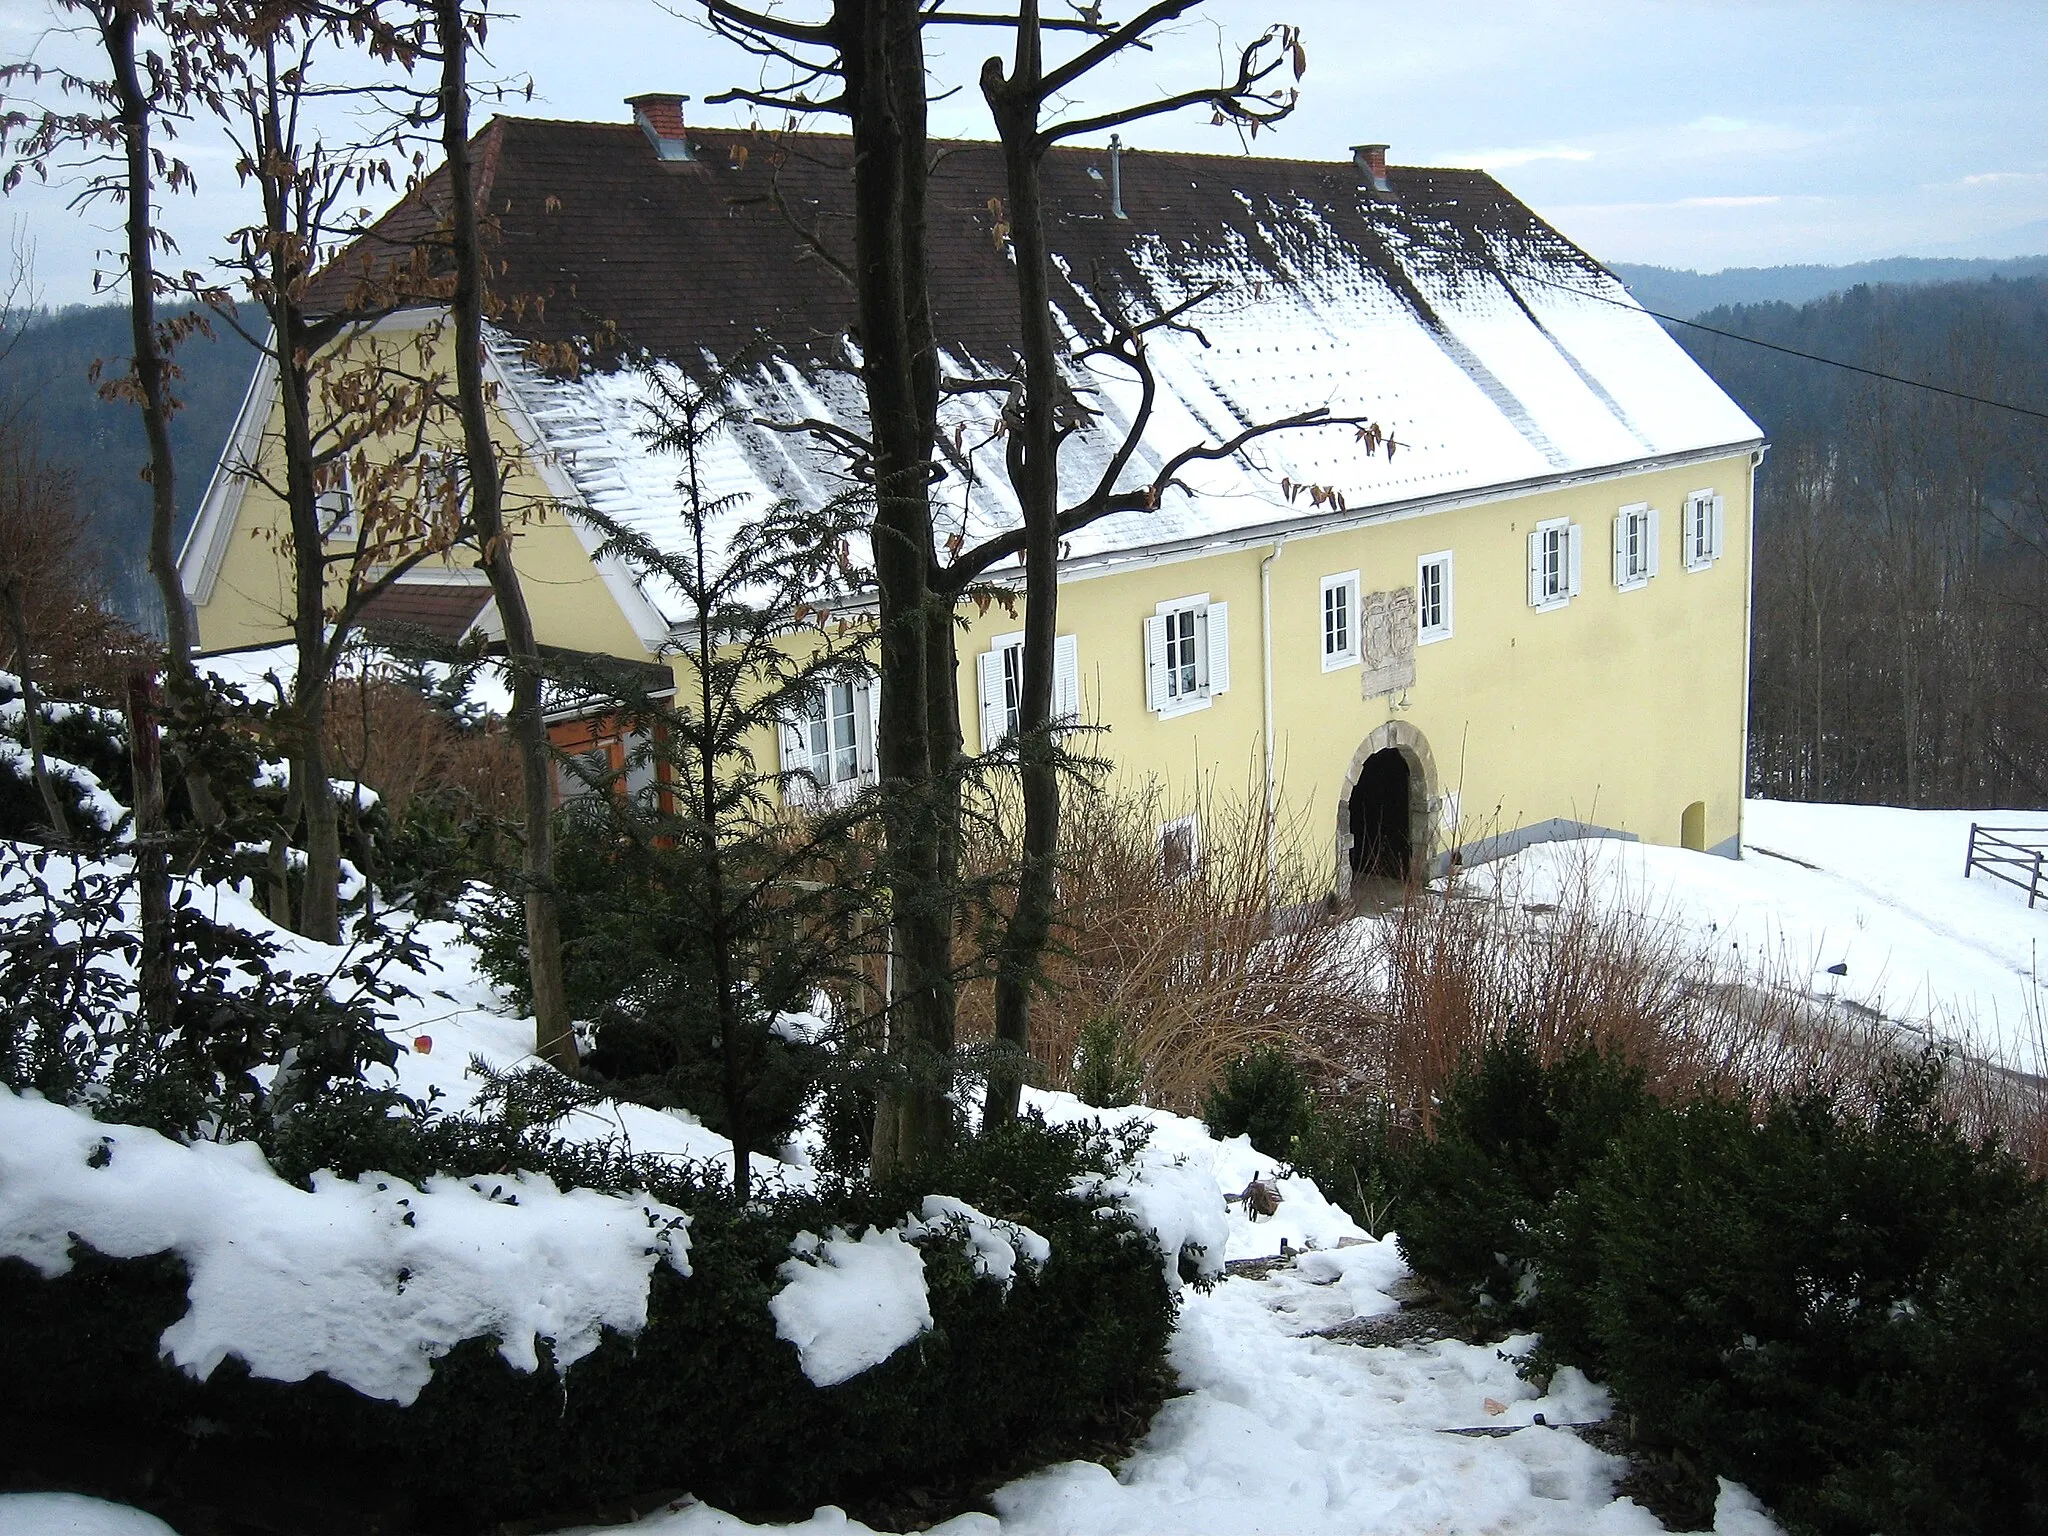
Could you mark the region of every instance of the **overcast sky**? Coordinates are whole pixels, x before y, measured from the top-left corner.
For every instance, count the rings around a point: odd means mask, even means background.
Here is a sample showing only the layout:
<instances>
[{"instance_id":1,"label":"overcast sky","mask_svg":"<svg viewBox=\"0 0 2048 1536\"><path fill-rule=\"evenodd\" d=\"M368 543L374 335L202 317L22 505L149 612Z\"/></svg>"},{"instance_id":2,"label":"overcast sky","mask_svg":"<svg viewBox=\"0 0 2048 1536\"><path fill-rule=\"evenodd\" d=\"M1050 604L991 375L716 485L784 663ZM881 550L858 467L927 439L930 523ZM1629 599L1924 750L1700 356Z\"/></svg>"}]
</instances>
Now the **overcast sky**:
<instances>
[{"instance_id":1,"label":"overcast sky","mask_svg":"<svg viewBox=\"0 0 2048 1536\"><path fill-rule=\"evenodd\" d=\"M1442 0L1212 0L1201 14L1080 103L1095 108L1214 80L1221 48L1279 20L1304 28L1310 65L1295 118L1254 146L1259 153L1341 160L1354 142L1389 141L1395 164L1481 165L1598 258L1694 268L1848 261L1893 255L2013 255L2048 251L2048 5L2038 0ZM691 122L716 126L746 121L745 110L701 105L720 86L753 81L747 62L650 0L505 0L516 17L493 28L490 50L499 73L532 77L531 115L624 121L624 96L666 89L692 94ZM67 212L68 189L25 186L8 198L10 223L35 249L38 286L49 304L85 300L115 211ZM224 147L196 129L182 147L201 175L202 195L173 200L168 219L190 266L212 257L221 231L247 221ZM970 80L997 34L970 28L943 37L936 73L967 88L935 109L935 132L987 137L985 110ZM48 0L0 0L0 49L9 59L91 63L54 25ZM1236 137L1197 118L1146 122L1125 135L1134 147L1234 149ZM818 10L823 0L790 0L794 14Z\"/></svg>"}]
</instances>

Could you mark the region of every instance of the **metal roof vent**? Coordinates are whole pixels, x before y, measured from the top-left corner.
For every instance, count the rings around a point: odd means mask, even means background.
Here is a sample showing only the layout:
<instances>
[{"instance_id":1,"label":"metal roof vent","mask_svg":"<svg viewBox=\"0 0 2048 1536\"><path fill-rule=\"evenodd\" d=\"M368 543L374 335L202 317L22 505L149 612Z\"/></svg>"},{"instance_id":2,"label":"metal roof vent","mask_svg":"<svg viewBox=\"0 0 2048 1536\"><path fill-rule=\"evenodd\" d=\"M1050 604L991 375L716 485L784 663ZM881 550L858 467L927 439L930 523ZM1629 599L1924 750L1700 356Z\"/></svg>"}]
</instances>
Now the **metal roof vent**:
<instances>
[{"instance_id":1,"label":"metal roof vent","mask_svg":"<svg viewBox=\"0 0 2048 1536\"><path fill-rule=\"evenodd\" d=\"M695 157L691 151L681 105L690 99L687 95L664 93L649 93L626 99L626 104L633 108L635 122L647 136L660 160L670 162L692 161Z\"/></svg>"}]
</instances>

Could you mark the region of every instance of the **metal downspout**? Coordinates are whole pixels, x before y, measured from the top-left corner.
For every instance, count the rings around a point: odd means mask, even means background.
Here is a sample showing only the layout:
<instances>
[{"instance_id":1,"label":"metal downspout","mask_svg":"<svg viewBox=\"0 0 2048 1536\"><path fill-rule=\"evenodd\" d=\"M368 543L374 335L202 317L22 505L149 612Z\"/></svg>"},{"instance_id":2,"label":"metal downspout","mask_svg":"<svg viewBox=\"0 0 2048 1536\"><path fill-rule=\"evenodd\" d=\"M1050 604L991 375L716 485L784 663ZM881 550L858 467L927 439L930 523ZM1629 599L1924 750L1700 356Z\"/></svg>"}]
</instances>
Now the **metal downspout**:
<instances>
[{"instance_id":1,"label":"metal downspout","mask_svg":"<svg viewBox=\"0 0 2048 1536\"><path fill-rule=\"evenodd\" d=\"M1262 632L1264 814L1265 818L1267 895L1269 925L1275 921L1277 878L1277 798L1272 627L1271 568L1283 552L1287 538L1283 534L1260 563L1260 580Z\"/></svg>"}]
</instances>

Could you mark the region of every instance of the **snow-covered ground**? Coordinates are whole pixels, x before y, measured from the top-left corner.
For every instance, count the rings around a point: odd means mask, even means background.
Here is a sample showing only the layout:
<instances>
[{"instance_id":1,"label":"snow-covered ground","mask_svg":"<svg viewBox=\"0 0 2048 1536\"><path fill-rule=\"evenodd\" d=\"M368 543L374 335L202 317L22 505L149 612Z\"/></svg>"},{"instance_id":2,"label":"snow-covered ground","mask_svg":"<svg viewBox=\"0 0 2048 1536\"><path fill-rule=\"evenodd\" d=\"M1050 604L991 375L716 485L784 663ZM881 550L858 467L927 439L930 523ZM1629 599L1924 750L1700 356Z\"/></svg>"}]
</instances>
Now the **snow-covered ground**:
<instances>
[{"instance_id":1,"label":"snow-covered ground","mask_svg":"<svg viewBox=\"0 0 2048 1536\"><path fill-rule=\"evenodd\" d=\"M1241 1139L1218 1143L1197 1122L1152 1109L1094 1111L1063 1094L1031 1096L1048 1119L1144 1120L1152 1139L1142 1166L1090 1192L1127 1205L1172 1249L1203 1242L1211 1264L1296 1250L1294 1264L1186 1294L1171 1353L1182 1387L1120 1467L1068 1462L1018 1480L993 1495L994 1514L965 1514L942 1528L952 1536L1057 1536L1205 1532L1652 1533L1662 1528L1646 1510L1612 1493L1622 1465L1561 1427L1602 1417L1606 1394L1572 1371L1560 1372L1541 1397L1514 1370L1522 1339L1497 1349L1444 1341L1368 1347L1316 1335L1340 1323L1390 1311L1404 1270L1393 1242L1372 1242L1306 1179L1288 1178ZM2035 959L2048 919L2009 887L1960 875L1970 814L1751 803L1741 862L1609 841L1533 848L1474 877L1507 881L1524 901L1548 900L1581 871L1603 900L1644 908L1768 974L1910 1019L1934 1015L2008 1055L2029 1049L2044 997ZM110 1159L95 1160L100 1133L69 1112L23 1099L4 1106L11 1129L68 1149L57 1162L0 1170L0 1195L47 1183L48 1211L0 1198L0 1249L55 1263L63 1234L104 1226L137 1252L165 1234L202 1248L226 1218L198 1196L184 1205L144 1186L190 1171L216 1202L241 1189L292 1223L317 1196L264 1185L260 1161L116 1130ZM1021 1266L1058 1260L1035 1235L939 1202L887 1230L818 1236L788 1264L792 1345L827 1350L861 1326L862 1304L888 1304L906 1340L920 1329L921 1266L904 1238L950 1220L992 1283L1007 1284ZM530 1060L532 1022L508 1017L458 924L423 929L430 956L391 1018L403 1088L458 1108L476 1095L472 1055L502 1069ZM537 1190L513 1212L454 1184L423 1197L409 1222L391 1204L399 1190L332 1190L381 1271L393 1255L459 1270L488 1239L481 1224L559 1228L541 1237L546 1264L571 1267L610 1241L605 1217ZM197 1371L231 1350L286 1377L322 1367L320 1350L357 1350L378 1303L362 1274L335 1288L335 1313L311 1343L199 1293L166 1347ZM625 1321L655 1259L637 1239L609 1256L588 1305L494 1322L526 1354L535 1338L571 1339L596 1316ZM720 1163L730 1147L688 1116L623 1105L578 1114L577 1134L622 1137L638 1152ZM0 1495L0 1531L136 1536L165 1529L147 1516L67 1495ZM216 916L280 938L293 969L335 969L341 952L278 932L239 893L208 891ZM759 1529L719 1511L686 1502L640 1523L651 1536L694 1536ZM1740 1489L1724 1488L1714 1528L1724 1536L1763 1536L1777 1529ZM1279 1214L1256 1222L1233 1196L1259 1176L1279 1183ZM809 1533L866 1529L829 1508L787 1529ZM368 1366L365 1387L401 1399L413 1384ZM2048 815L1993 813L1977 821L2048 828ZM820 1355L816 1376L874 1363ZM798 1185L811 1177L799 1154L778 1175ZM614 1201L649 1232L647 1202ZM235 1263L261 1265L263 1245L241 1244ZM407 1346L432 1354L446 1342L421 1336ZM1446 1431L1527 1426L1498 1437ZM671 1262L687 1261L681 1227Z\"/></svg>"},{"instance_id":2,"label":"snow-covered ground","mask_svg":"<svg viewBox=\"0 0 2048 1536\"><path fill-rule=\"evenodd\" d=\"M1985 1055L2039 1072L2043 1022L2048 1018L2048 900L2030 911L2025 893L1981 874L1963 878L1970 824L2032 828L2048 836L2048 812L1934 811L1754 801L1745 804L1744 857L1739 861L1612 840L1543 844L1473 873L1527 902L1555 901L1584 878L1597 900L1671 923L1699 944L1719 949L1763 978L1869 1008L1900 1024L1927 1025Z\"/></svg>"}]
</instances>

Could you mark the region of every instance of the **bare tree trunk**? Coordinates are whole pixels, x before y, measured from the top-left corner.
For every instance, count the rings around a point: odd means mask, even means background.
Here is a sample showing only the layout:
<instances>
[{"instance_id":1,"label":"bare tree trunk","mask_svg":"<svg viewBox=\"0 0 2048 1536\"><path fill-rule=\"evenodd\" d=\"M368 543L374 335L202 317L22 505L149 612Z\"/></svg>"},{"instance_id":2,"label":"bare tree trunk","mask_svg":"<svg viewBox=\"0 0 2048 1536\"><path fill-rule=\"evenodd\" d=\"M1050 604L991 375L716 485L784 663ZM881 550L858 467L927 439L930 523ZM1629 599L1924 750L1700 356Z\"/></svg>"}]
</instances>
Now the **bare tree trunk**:
<instances>
[{"instance_id":1,"label":"bare tree trunk","mask_svg":"<svg viewBox=\"0 0 2048 1536\"><path fill-rule=\"evenodd\" d=\"M934 549L928 479L936 442L937 354L932 328L926 243L927 147L926 85L918 0L844 0L842 51L854 136L855 281L874 456L877 504L872 539L879 601L880 691L878 750L895 959L888 1045L897 1071L882 1088L871 1155L876 1176L919 1162L943 1147L952 1135L951 1081L956 998L953 957L959 805L954 780L959 749L951 602L933 589Z\"/></svg>"},{"instance_id":2,"label":"bare tree trunk","mask_svg":"<svg viewBox=\"0 0 2048 1536\"><path fill-rule=\"evenodd\" d=\"M469 139L468 35L461 0L435 0L434 16L442 60L440 106L445 167L451 202L454 289L450 304L455 322L456 371L473 525L505 633L513 692L510 728L520 751L525 809L524 897L537 1054L569 1071L579 1062L563 984L559 909L553 876L552 761L542 710L538 646L503 518L503 494L484 383L484 256L478 222Z\"/></svg>"},{"instance_id":3,"label":"bare tree trunk","mask_svg":"<svg viewBox=\"0 0 2048 1536\"><path fill-rule=\"evenodd\" d=\"M96 11L118 105L126 169L125 223L133 374L139 391L148 450L152 508L148 563L164 611L168 690L174 713L180 713L199 687L192 663L193 637L175 554L176 478L169 428L173 408L168 386L167 363L157 323L153 238L154 193L151 135L151 102L139 75L136 47L139 8L121 3ZM201 822L215 826L224 818L205 774L188 754L180 753L186 791Z\"/></svg>"},{"instance_id":4,"label":"bare tree trunk","mask_svg":"<svg viewBox=\"0 0 2048 1536\"><path fill-rule=\"evenodd\" d=\"M1050 725L1057 624L1058 513L1057 366L1041 176L1045 147L1038 132L1043 68L1037 0L1025 0L1018 13L1015 64L1006 81L995 58L984 63L981 80L1003 149L1018 298L1024 390L1008 439L1009 474L1024 521L1026 606L1018 728L1023 846L1014 909L997 958L994 1028L1000 1053L991 1065L984 1108L984 1128L1016 1117L1030 1044L1030 1008L1054 914L1060 810L1057 743Z\"/></svg>"},{"instance_id":5,"label":"bare tree trunk","mask_svg":"<svg viewBox=\"0 0 2048 1536\"><path fill-rule=\"evenodd\" d=\"M127 681L127 712L133 788L133 845L140 914L139 1002L142 1017L151 1033L160 1040L173 1027L176 1002L176 977L172 940L168 859L159 745L158 701L155 680L149 669L132 670Z\"/></svg>"}]
</instances>

